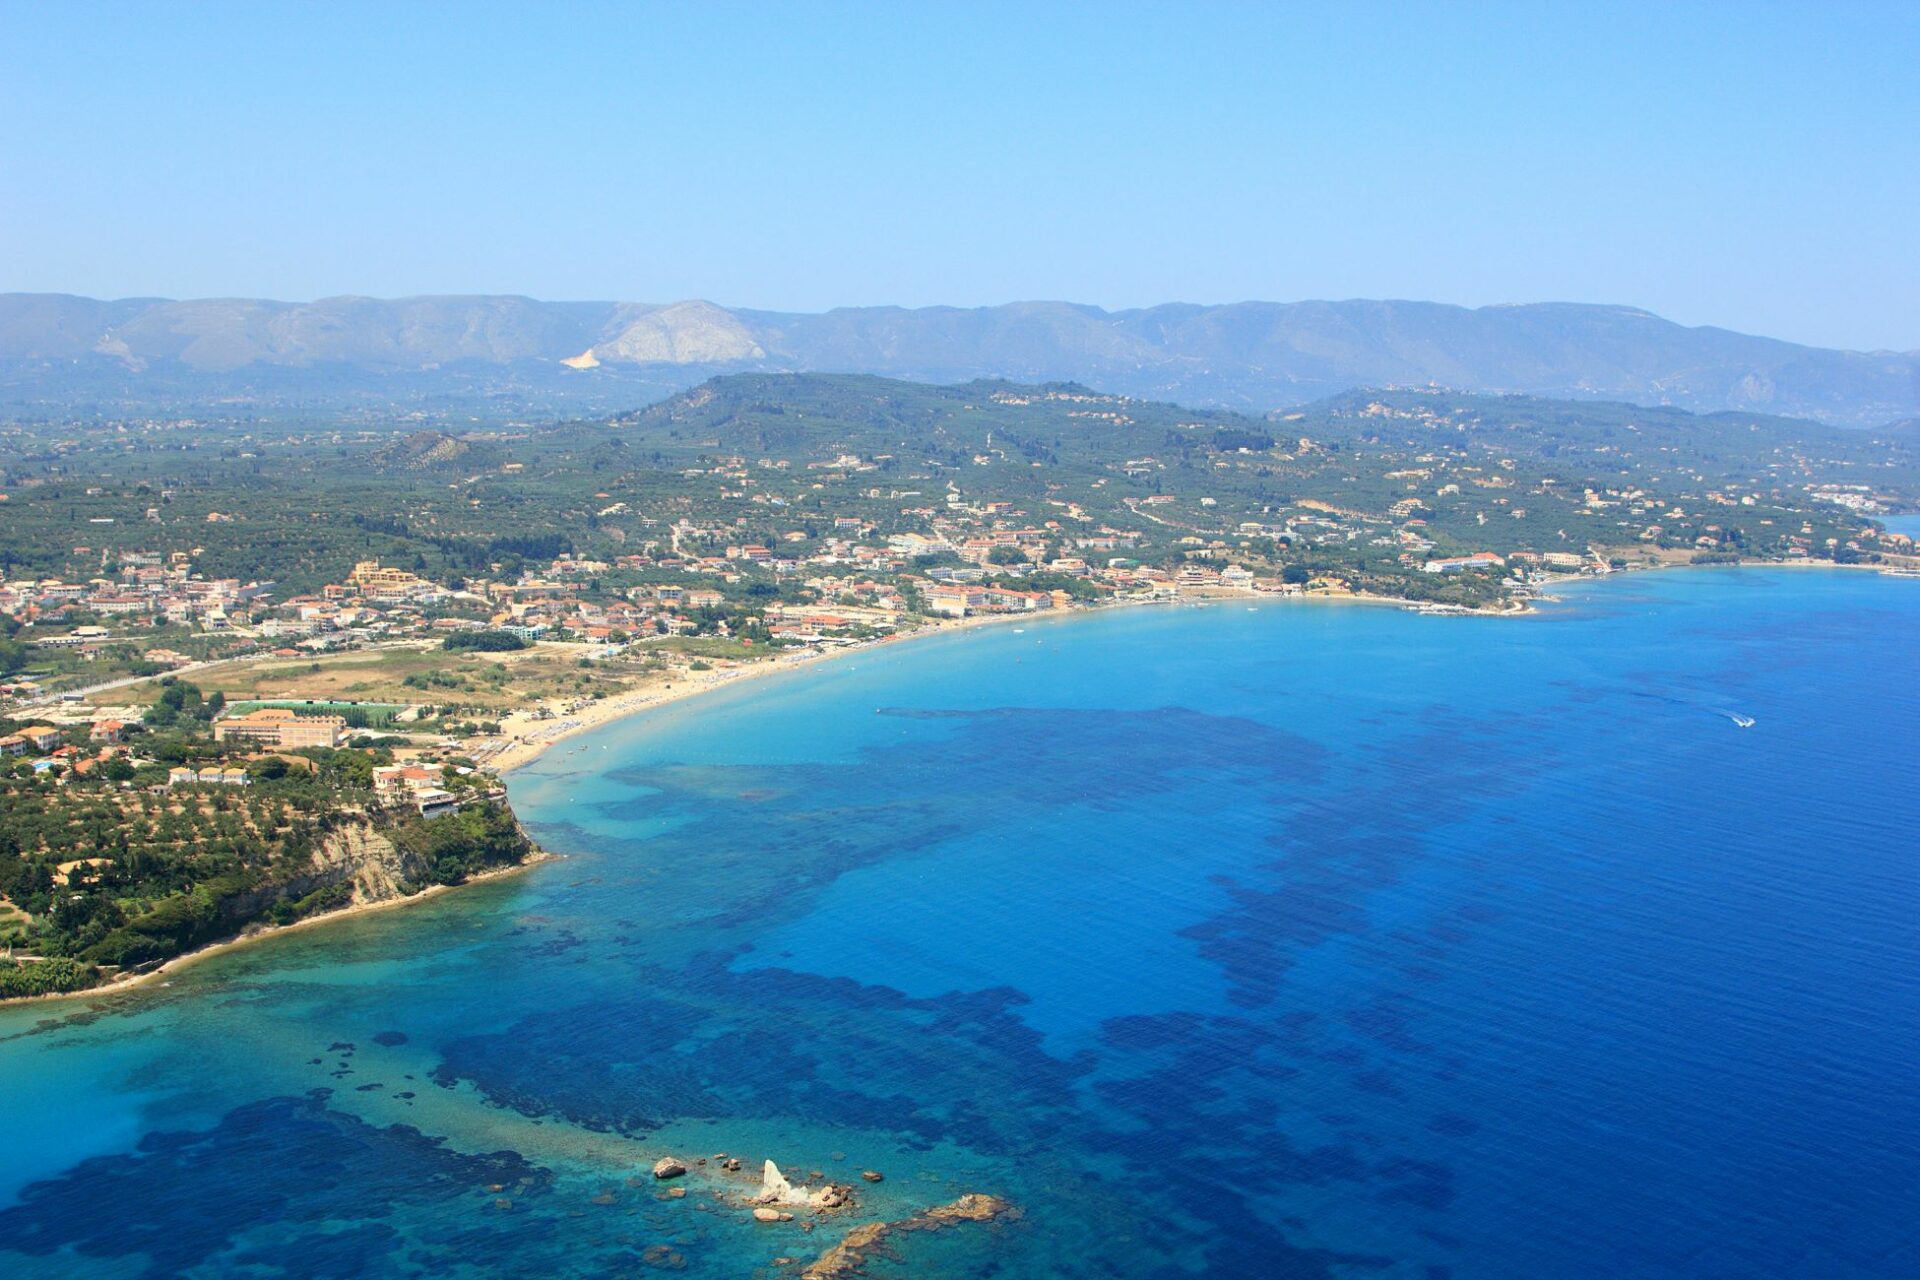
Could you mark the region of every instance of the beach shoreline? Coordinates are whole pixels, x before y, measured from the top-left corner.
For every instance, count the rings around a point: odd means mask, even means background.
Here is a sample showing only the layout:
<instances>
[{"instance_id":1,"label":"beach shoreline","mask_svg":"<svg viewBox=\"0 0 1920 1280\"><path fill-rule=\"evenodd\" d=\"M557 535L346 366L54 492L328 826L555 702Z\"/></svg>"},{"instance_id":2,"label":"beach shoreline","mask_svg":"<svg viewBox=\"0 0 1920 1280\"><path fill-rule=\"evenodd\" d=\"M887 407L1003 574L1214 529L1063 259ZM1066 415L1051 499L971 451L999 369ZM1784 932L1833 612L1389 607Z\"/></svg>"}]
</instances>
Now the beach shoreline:
<instances>
[{"instance_id":1,"label":"beach shoreline","mask_svg":"<svg viewBox=\"0 0 1920 1280\"><path fill-rule=\"evenodd\" d=\"M354 904L325 911L282 925L255 924L234 937L212 942L164 961L153 969L118 977L101 984L69 992L54 992L0 999L0 1010L33 1004L101 998L139 989L204 959L297 931L423 902L457 889L507 878L562 859L564 855L538 848L522 862L477 873L455 884L428 884L414 894Z\"/></svg>"},{"instance_id":2,"label":"beach shoreline","mask_svg":"<svg viewBox=\"0 0 1920 1280\"><path fill-rule=\"evenodd\" d=\"M1232 594L1113 601L1092 607L1022 613L980 615L949 620L910 631L822 650L808 650L706 673L677 687L647 690L595 702L551 720L529 721L547 731L519 739L479 759L480 766L502 778L535 762L557 744L639 714L768 677L815 667L834 659L920 639L1018 623L1058 623L1143 607L1214 607L1230 604L1278 603L1388 606L1417 611L1426 601L1361 593L1284 596L1236 592ZM443 892L520 873L566 856L541 849L522 863L483 872L455 885L430 885L414 895L341 907L284 925L255 925L245 933L175 956L151 970L80 990L0 999L0 1009L40 1002L98 998L134 990L205 958L288 932L426 900ZM1883 566L1837 564L1827 561L1755 561L1726 564L1669 563L1631 567L1600 576L1568 575L1546 579L1540 585L1548 587L1599 582L1615 576L1671 569L1866 569L1878 572ZM1465 618L1516 618L1541 614L1531 601L1521 608L1476 610L1444 615Z\"/></svg>"},{"instance_id":3,"label":"beach shoreline","mask_svg":"<svg viewBox=\"0 0 1920 1280\"><path fill-rule=\"evenodd\" d=\"M1367 593L1282 595L1237 592L1167 598L1115 600L1089 607L1018 613L980 615L942 621L919 629L825 649L808 650L708 673L679 687L641 691L606 699L531 725L543 726L478 760L482 767L503 778L539 759L556 744L641 713L688 700L750 680L798 670L881 647L1009 623L1050 623L1143 607L1209 607L1231 603L1251 604L1268 603L1391 606L1418 611L1432 602ZM1654 571L1698 569L1829 569L1864 570L1884 574L1885 565L1837 563L1823 560L1755 560L1726 564L1666 563L1632 566L1602 575L1571 574L1546 577L1536 584L1544 588L1603 581L1610 577ZM1553 603L1554 597L1539 595L1515 608L1465 609L1434 614L1459 618L1514 618L1539 616L1538 602Z\"/></svg>"},{"instance_id":4,"label":"beach shoreline","mask_svg":"<svg viewBox=\"0 0 1920 1280\"><path fill-rule=\"evenodd\" d=\"M615 696L561 714L545 703L550 719L530 721L534 728L497 749L474 755L477 763L488 771L503 777L537 760L558 743L638 714L693 699L749 681L818 666L839 658L939 635L947 635L1015 622L1055 621L1071 616L1098 614L1121 605L1106 605L1099 608L1028 613L978 615L828 648L804 650L707 672L677 684Z\"/></svg>"},{"instance_id":5,"label":"beach shoreline","mask_svg":"<svg viewBox=\"0 0 1920 1280\"><path fill-rule=\"evenodd\" d=\"M946 621L910 631L824 649L808 650L708 673L680 687L640 691L599 701L533 724L549 727L474 757L480 766L502 778L535 762L557 744L630 717L754 680L814 667L844 657L928 638L1017 623L1052 624L1124 610L1152 607L1208 607L1237 603L1387 605L1416 609L1422 602L1404 598L1361 594L1327 594L1281 597L1264 594L1237 594L1111 601L1094 607L974 616ZM1528 610L1470 611L1462 616L1518 617Z\"/></svg>"}]
</instances>

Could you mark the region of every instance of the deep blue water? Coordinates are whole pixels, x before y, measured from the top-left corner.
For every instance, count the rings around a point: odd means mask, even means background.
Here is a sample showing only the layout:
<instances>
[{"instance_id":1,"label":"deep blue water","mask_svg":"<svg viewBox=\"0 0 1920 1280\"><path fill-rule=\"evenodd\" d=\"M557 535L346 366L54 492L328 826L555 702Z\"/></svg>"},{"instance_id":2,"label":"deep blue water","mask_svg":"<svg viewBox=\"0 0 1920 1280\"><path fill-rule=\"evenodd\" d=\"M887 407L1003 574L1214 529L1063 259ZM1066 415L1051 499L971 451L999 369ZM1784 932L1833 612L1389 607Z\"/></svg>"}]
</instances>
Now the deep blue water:
<instances>
[{"instance_id":1,"label":"deep blue water","mask_svg":"<svg viewBox=\"0 0 1920 1280\"><path fill-rule=\"evenodd\" d=\"M1533 619L1434 619L1378 608L1295 605L1139 610L934 638L780 675L573 740L512 781L516 805L563 862L409 908L288 935L181 970L169 986L96 1003L0 1011L0 1272L10 1276L303 1276L791 1275L848 1224L757 1226L699 1169L686 1199L662 1200L642 1173L656 1155L732 1153L841 1177L882 1169L854 1221L902 1217L965 1191L994 1191L1022 1207L1019 1220L908 1236L875 1276L1912 1276L1920 1263L1920 584L1843 572L1727 570L1624 577L1571 590Z\"/></svg>"}]
</instances>

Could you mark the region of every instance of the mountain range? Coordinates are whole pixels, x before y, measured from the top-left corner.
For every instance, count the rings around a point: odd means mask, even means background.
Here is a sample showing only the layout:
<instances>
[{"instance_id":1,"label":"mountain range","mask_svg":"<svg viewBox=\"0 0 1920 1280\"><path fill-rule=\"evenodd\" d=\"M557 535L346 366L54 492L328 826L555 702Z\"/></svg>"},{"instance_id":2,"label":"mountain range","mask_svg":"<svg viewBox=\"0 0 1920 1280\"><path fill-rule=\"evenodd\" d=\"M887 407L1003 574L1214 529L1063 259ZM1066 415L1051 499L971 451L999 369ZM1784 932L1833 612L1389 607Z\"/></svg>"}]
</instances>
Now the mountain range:
<instances>
[{"instance_id":1,"label":"mountain range","mask_svg":"<svg viewBox=\"0 0 1920 1280\"><path fill-rule=\"evenodd\" d=\"M0 294L0 405L45 404L81 394L137 401L145 391L172 399L245 399L251 395L436 395L619 402L693 385L716 373L765 370L853 372L938 382L997 377L1028 381L1072 380L1139 397L1262 411L1365 386L1428 386L1800 416L1848 426L1874 426L1920 414L1920 352L1856 352L1817 348L1710 327L1685 327L1631 307L1554 303L1468 308L1427 302L1367 301L1166 305L1120 312L1054 301L973 308L847 307L813 315L727 308L711 303L546 302L518 296L344 297L297 303L252 299L96 299L50 294Z\"/></svg>"}]
</instances>

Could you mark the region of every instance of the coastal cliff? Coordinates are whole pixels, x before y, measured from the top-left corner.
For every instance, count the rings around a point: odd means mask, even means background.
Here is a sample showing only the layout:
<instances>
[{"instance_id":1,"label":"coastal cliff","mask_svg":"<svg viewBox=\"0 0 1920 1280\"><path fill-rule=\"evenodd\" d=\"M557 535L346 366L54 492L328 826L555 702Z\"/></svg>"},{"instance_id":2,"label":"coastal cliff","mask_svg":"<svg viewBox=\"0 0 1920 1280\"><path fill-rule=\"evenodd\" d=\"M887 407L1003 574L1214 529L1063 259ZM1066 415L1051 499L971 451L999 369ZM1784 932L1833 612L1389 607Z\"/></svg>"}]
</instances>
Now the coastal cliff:
<instances>
[{"instance_id":1,"label":"coastal cliff","mask_svg":"<svg viewBox=\"0 0 1920 1280\"><path fill-rule=\"evenodd\" d=\"M184 888L149 899L109 898L110 905L90 906L95 896L117 891L118 860L67 861L31 946L0 960L0 999L71 993L126 982L189 953L337 912L374 907L527 863L542 856L504 800L476 803L451 814L427 818L407 809L352 805L322 810L253 841L239 857L207 858L202 847L179 854L149 846L126 853L126 862L173 860L183 873L210 864Z\"/></svg>"},{"instance_id":2,"label":"coastal cliff","mask_svg":"<svg viewBox=\"0 0 1920 1280\"><path fill-rule=\"evenodd\" d=\"M322 843L313 854L315 888L348 885L351 905L364 905L406 896L430 879L431 869L420 855L402 849L369 822L343 827Z\"/></svg>"},{"instance_id":3,"label":"coastal cliff","mask_svg":"<svg viewBox=\"0 0 1920 1280\"><path fill-rule=\"evenodd\" d=\"M244 926L277 914L272 923L285 923L289 909L299 918L325 910L372 905L412 895L434 880L434 869L429 859L416 849L399 846L391 836L392 827L365 813L348 813L313 846L305 865L226 896L220 900L220 917Z\"/></svg>"}]
</instances>

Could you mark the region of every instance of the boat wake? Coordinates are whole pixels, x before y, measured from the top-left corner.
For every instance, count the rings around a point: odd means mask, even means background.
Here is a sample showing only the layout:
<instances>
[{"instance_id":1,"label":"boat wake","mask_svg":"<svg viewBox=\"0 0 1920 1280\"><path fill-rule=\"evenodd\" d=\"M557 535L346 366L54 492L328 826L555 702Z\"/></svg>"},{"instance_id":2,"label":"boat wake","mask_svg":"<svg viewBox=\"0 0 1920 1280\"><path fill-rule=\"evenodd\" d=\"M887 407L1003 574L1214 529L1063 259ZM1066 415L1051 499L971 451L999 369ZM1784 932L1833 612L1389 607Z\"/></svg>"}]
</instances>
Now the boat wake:
<instances>
[{"instance_id":1,"label":"boat wake","mask_svg":"<svg viewBox=\"0 0 1920 1280\"><path fill-rule=\"evenodd\" d=\"M1635 689L1626 691L1629 695L1677 707L1703 710L1726 718L1738 728L1752 728L1757 722L1754 717L1731 711L1721 707L1707 705L1702 697L1689 697Z\"/></svg>"}]
</instances>

